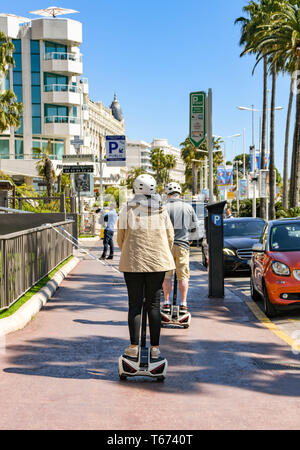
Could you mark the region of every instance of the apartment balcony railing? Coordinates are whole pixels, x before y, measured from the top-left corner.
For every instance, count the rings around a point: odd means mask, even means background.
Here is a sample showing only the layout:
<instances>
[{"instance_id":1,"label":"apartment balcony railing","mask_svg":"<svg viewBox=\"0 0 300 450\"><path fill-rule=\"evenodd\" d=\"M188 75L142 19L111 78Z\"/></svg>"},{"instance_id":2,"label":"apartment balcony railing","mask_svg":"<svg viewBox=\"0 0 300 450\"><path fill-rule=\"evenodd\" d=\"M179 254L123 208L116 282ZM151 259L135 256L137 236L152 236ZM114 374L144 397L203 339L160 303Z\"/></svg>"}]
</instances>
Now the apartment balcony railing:
<instances>
[{"instance_id":1,"label":"apartment balcony railing","mask_svg":"<svg viewBox=\"0 0 300 450\"><path fill-rule=\"evenodd\" d=\"M45 119L45 123L47 124L51 124L55 123L60 124L80 124L80 118L75 117L71 116L46 116Z\"/></svg>"},{"instance_id":2,"label":"apartment balcony railing","mask_svg":"<svg viewBox=\"0 0 300 450\"><path fill-rule=\"evenodd\" d=\"M64 116L46 116L44 120L43 128L43 132L47 135L52 135L61 137L70 136L76 136L81 134L81 121L79 117L69 116L70 117Z\"/></svg>"},{"instance_id":3,"label":"apartment balcony railing","mask_svg":"<svg viewBox=\"0 0 300 450\"><path fill-rule=\"evenodd\" d=\"M44 92L64 92L79 93L81 92L81 88L78 87L73 85L55 84L44 85Z\"/></svg>"},{"instance_id":4,"label":"apartment balcony railing","mask_svg":"<svg viewBox=\"0 0 300 450\"><path fill-rule=\"evenodd\" d=\"M44 58L44 60L48 61L49 60L60 60L67 61L82 62L82 55L80 54L75 53L55 52L51 52L49 53L45 53Z\"/></svg>"},{"instance_id":5,"label":"apartment balcony railing","mask_svg":"<svg viewBox=\"0 0 300 450\"><path fill-rule=\"evenodd\" d=\"M14 155L6 154L0 154L0 160L21 160L19 159L25 160L23 159L30 160L37 160L41 158L41 155L37 153L28 153L24 154L23 153ZM62 156L60 155L53 154L48 157L52 160L62 160Z\"/></svg>"}]
</instances>

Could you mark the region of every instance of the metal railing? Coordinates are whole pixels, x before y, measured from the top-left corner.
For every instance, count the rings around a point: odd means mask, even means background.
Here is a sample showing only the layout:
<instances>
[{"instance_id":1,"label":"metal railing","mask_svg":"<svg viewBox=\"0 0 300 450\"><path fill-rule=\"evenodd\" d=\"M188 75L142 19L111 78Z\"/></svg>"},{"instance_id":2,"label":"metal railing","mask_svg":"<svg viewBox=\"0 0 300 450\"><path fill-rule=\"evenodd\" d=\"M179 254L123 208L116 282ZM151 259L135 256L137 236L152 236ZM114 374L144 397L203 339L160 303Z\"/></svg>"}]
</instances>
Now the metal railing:
<instances>
[{"instance_id":1,"label":"metal railing","mask_svg":"<svg viewBox=\"0 0 300 450\"><path fill-rule=\"evenodd\" d=\"M71 243L64 239L62 235L57 233L52 227L57 228L62 225L68 233L72 234L72 225L73 221L65 221L50 225L46 225L41 227L0 236L0 310L7 309L31 288L66 259L73 254L73 247Z\"/></svg>"},{"instance_id":2,"label":"metal railing","mask_svg":"<svg viewBox=\"0 0 300 450\"><path fill-rule=\"evenodd\" d=\"M82 62L82 56L83 55L74 53L58 52L51 52L49 53L45 53L44 58L44 60L66 60L78 62Z\"/></svg>"},{"instance_id":3,"label":"metal railing","mask_svg":"<svg viewBox=\"0 0 300 450\"><path fill-rule=\"evenodd\" d=\"M56 84L46 84L48 85L44 85L44 92L63 92L76 93L80 93L81 91L81 89L74 85Z\"/></svg>"},{"instance_id":4,"label":"metal railing","mask_svg":"<svg viewBox=\"0 0 300 450\"><path fill-rule=\"evenodd\" d=\"M45 123L51 123L70 124L80 124L80 118L75 117L71 116L46 116L45 119Z\"/></svg>"},{"instance_id":5,"label":"metal railing","mask_svg":"<svg viewBox=\"0 0 300 450\"><path fill-rule=\"evenodd\" d=\"M34 159L35 160L39 159L43 156L43 152L42 150L40 155L38 152L28 153L22 154L24 153L18 154L8 154L10 153L2 154L0 152L0 160L18 160L22 159L30 160ZM62 155L50 154L49 157L52 160L62 160Z\"/></svg>"}]
</instances>

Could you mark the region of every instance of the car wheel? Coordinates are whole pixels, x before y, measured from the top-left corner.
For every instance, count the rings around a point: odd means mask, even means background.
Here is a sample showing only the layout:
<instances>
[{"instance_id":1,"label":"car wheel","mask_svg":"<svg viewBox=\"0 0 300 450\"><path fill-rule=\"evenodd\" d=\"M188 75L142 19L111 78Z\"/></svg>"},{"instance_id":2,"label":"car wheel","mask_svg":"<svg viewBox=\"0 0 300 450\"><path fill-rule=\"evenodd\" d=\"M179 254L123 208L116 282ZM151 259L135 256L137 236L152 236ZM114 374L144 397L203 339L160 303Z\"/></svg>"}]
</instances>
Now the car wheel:
<instances>
[{"instance_id":1,"label":"car wheel","mask_svg":"<svg viewBox=\"0 0 300 450\"><path fill-rule=\"evenodd\" d=\"M250 286L251 298L255 301L257 301L261 299L260 295L256 289L255 289L252 277L251 275L250 280Z\"/></svg>"},{"instance_id":2,"label":"car wheel","mask_svg":"<svg viewBox=\"0 0 300 450\"><path fill-rule=\"evenodd\" d=\"M268 318L274 318L277 314L276 307L275 309L274 305L270 302L266 286L264 284L263 291L263 302L264 312Z\"/></svg>"}]
</instances>

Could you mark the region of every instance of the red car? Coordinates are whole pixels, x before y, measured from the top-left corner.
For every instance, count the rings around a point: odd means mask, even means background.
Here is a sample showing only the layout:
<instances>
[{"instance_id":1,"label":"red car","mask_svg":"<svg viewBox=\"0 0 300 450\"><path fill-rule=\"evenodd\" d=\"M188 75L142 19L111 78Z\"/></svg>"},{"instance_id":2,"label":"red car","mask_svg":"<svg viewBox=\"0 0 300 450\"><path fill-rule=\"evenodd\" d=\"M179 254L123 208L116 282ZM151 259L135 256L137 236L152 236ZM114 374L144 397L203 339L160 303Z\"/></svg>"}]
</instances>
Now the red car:
<instances>
[{"instance_id":1,"label":"red car","mask_svg":"<svg viewBox=\"0 0 300 450\"><path fill-rule=\"evenodd\" d=\"M300 218L296 219L284 219L271 221L267 224L261 241L253 246L253 254L251 262L251 277L250 281L251 293L252 299L257 300L263 297L264 312L269 317L274 317L281 311L285 311L300 308Z\"/></svg>"}]
</instances>

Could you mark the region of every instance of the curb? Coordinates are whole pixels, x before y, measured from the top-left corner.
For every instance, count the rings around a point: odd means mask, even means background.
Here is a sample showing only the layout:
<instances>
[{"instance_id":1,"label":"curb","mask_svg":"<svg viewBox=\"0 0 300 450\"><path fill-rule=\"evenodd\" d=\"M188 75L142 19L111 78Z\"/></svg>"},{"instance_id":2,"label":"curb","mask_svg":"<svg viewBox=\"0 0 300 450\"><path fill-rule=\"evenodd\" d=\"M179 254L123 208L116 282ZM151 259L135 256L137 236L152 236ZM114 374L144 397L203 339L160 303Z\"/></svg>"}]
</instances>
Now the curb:
<instances>
[{"instance_id":1,"label":"curb","mask_svg":"<svg viewBox=\"0 0 300 450\"><path fill-rule=\"evenodd\" d=\"M33 296L12 315L6 318L0 319L0 336L2 336L19 330L24 328L41 309L54 294L61 283L80 261L78 257L72 257L74 258L58 271L54 276L38 293Z\"/></svg>"}]
</instances>

